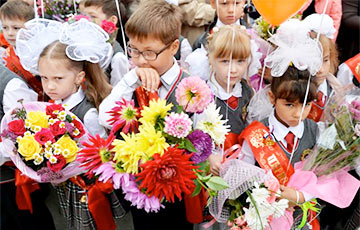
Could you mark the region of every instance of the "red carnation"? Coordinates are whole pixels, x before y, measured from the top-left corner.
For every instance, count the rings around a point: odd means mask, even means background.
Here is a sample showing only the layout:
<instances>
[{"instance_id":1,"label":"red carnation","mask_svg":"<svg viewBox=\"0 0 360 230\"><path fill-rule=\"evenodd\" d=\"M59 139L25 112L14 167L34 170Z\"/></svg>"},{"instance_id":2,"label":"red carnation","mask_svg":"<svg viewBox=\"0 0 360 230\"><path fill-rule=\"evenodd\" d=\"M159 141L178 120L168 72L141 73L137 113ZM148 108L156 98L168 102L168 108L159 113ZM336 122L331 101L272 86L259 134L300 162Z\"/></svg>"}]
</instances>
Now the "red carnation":
<instances>
[{"instance_id":1,"label":"red carnation","mask_svg":"<svg viewBox=\"0 0 360 230\"><path fill-rule=\"evenodd\" d=\"M63 107L61 104L50 104L52 105L48 105L46 108L46 114L51 116L51 118L56 118L57 116L57 114L54 114L54 111L59 111L59 112L65 109Z\"/></svg>"},{"instance_id":2,"label":"red carnation","mask_svg":"<svg viewBox=\"0 0 360 230\"><path fill-rule=\"evenodd\" d=\"M12 122L8 123L8 127L9 131L13 133L18 136L23 136L26 131L25 126L25 124L23 120L19 119L18 120L10 121Z\"/></svg>"},{"instance_id":3,"label":"red carnation","mask_svg":"<svg viewBox=\"0 0 360 230\"><path fill-rule=\"evenodd\" d=\"M36 133L34 137L36 141L42 145L45 145L47 141L55 142L53 141L55 141L54 137L55 138L51 130L47 128L43 128L38 132Z\"/></svg>"},{"instance_id":4,"label":"red carnation","mask_svg":"<svg viewBox=\"0 0 360 230\"><path fill-rule=\"evenodd\" d=\"M74 138L78 138L82 137L85 133L85 131L84 127L82 123L75 119L72 121L72 122L77 129L79 130L80 134L76 136L75 137L72 133L72 135Z\"/></svg>"},{"instance_id":5,"label":"red carnation","mask_svg":"<svg viewBox=\"0 0 360 230\"><path fill-rule=\"evenodd\" d=\"M55 155L56 159L57 157L57 162L55 164L51 164L50 161L47 161L47 165L49 169L50 168L53 172L57 172L63 169L63 168L66 164L66 160L61 154L59 155Z\"/></svg>"},{"instance_id":6,"label":"red carnation","mask_svg":"<svg viewBox=\"0 0 360 230\"><path fill-rule=\"evenodd\" d=\"M111 35L112 34L116 31L117 27L116 26L113 22L105 20L103 20L101 26L102 29L106 32Z\"/></svg>"},{"instance_id":7,"label":"red carnation","mask_svg":"<svg viewBox=\"0 0 360 230\"><path fill-rule=\"evenodd\" d=\"M195 172L192 170L197 168L190 159L193 154L184 154L183 150L171 147L170 146L163 155L157 154L153 156L154 159L141 165L142 171L137 176L137 182L141 183L138 189L145 189L149 196L154 196L161 200L165 196L166 200L170 202L174 202L174 194L181 200L181 193L190 194L192 193L195 186L193 181L196 177Z\"/></svg>"},{"instance_id":8,"label":"red carnation","mask_svg":"<svg viewBox=\"0 0 360 230\"><path fill-rule=\"evenodd\" d=\"M60 126L61 121L59 121L55 122L52 126L51 124L50 129L53 135L56 136L62 135L66 132L66 128L64 128L66 127L62 128Z\"/></svg>"}]
</instances>

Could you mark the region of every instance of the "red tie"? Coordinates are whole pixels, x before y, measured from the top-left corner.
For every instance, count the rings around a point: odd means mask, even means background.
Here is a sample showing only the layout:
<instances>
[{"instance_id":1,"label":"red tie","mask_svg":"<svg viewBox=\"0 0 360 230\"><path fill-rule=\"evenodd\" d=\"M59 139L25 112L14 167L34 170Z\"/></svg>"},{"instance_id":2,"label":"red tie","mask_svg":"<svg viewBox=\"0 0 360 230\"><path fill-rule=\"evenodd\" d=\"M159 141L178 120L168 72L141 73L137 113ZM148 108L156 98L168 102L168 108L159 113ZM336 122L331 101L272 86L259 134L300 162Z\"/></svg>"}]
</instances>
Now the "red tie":
<instances>
[{"instance_id":1,"label":"red tie","mask_svg":"<svg viewBox=\"0 0 360 230\"><path fill-rule=\"evenodd\" d=\"M324 95L320 90L317 94L317 99L316 104L320 106L320 107L324 107L326 99L326 95L325 98L325 100L323 100L323 97Z\"/></svg>"},{"instance_id":2,"label":"red tie","mask_svg":"<svg viewBox=\"0 0 360 230\"><path fill-rule=\"evenodd\" d=\"M285 136L285 140L287 143L287 148L286 148L288 152L292 153L294 145L294 143L295 135L291 132L290 132Z\"/></svg>"},{"instance_id":3,"label":"red tie","mask_svg":"<svg viewBox=\"0 0 360 230\"><path fill-rule=\"evenodd\" d=\"M227 100L227 101L226 103L233 109L235 110L237 108L238 104L238 97L232 96Z\"/></svg>"}]
</instances>

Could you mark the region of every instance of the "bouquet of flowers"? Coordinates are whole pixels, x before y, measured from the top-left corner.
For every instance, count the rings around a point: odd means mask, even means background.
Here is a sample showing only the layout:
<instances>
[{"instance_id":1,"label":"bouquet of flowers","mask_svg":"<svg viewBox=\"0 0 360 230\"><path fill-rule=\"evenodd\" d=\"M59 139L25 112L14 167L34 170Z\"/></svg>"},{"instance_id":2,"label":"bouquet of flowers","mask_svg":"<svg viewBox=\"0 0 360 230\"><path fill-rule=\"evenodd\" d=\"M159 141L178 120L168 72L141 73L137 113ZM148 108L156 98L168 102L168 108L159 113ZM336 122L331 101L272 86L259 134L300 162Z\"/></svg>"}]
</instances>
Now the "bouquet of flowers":
<instances>
[{"instance_id":1,"label":"bouquet of flowers","mask_svg":"<svg viewBox=\"0 0 360 230\"><path fill-rule=\"evenodd\" d=\"M360 90L349 91L349 95L334 96L329 102L328 106L324 112L323 119L325 128L321 133L316 146L313 151L309 151L309 155L305 162L300 162L295 165L295 172L290 179L288 186L293 186L341 208L347 207L353 199L360 185L360 181L350 175L347 171L359 165L360 147Z\"/></svg>"},{"instance_id":2,"label":"bouquet of flowers","mask_svg":"<svg viewBox=\"0 0 360 230\"><path fill-rule=\"evenodd\" d=\"M227 187L226 183L219 177L204 174L206 173L200 170L206 167L205 161L212 152L213 148L213 143L222 144L228 131L228 127L219 112L212 100L212 94L205 82L198 77L188 77L180 82L175 92L178 104L177 112L169 112L176 108L171 104L166 104L166 100L156 99L150 100L149 105L144 105L141 110L134 106L134 101L125 101L117 102L118 106L111 111L112 117L109 122L113 125L113 130L106 140L96 137L90 137L90 143L84 143L85 148L80 152L79 160L85 168L89 170L88 174L100 176L99 181L105 181L111 179L116 190L121 187L126 199L139 208L148 212L152 211L156 212L160 209L162 201L174 202L176 197L181 200L181 194L197 194L203 186L213 196L217 191ZM192 127L193 122L186 112L196 113L201 112L207 115L200 119L194 131ZM115 132L120 129L119 139L115 139ZM138 99L140 106L142 100Z\"/></svg>"},{"instance_id":3,"label":"bouquet of flowers","mask_svg":"<svg viewBox=\"0 0 360 230\"><path fill-rule=\"evenodd\" d=\"M47 15L51 16L53 20L56 20L61 22L65 22L68 17L75 14L75 6L78 10L78 7L80 0L72 1L74 0L44 0L43 5L44 3L44 10ZM39 1L38 0L37 5L41 7L41 2ZM39 9L40 14L41 13L41 9ZM76 4L76 6L73 5Z\"/></svg>"},{"instance_id":4,"label":"bouquet of flowers","mask_svg":"<svg viewBox=\"0 0 360 230\"><path fill-rule=\"evenodd\" d=\"M274 226L271 222L278 218L284 218L288 204L288 200L279 198L280 190L280 185L277 179L270 172L266 174L265 170L237 159L227 160L222 166L219 175L228 183L229 188L219 191L217 196L215 196L210 206L210 212L217 222L223 223L227 223L228 227L235 230L245 229L250 230L264 229L271 226L274 229L279 229L279 226ZM286 229L285 224L289 230L292 223L291 215L288 221L282 222L282 229Z\"/></svg>"},{"instance_id":5,"label":"bouquet of flowers","mask_svg":"<svg viewBox=\"0 0 360 230\"><path fill-rule=\"evenodd\" d=\"M60 104L53 104L41 102L35 102L23 104L20 101L21 105L17 107L10 113L5 115L1 124L1 136L3 145L11 159L19 170L25 175L38 182L45 182L60 183L75 175L83 171L79 166L79 162L75 161L78 151L80 150L79 145L80 141L84 141L86 137L86 132L83 125L74 114L69 112Z\"/></svg>"}]
</instances>

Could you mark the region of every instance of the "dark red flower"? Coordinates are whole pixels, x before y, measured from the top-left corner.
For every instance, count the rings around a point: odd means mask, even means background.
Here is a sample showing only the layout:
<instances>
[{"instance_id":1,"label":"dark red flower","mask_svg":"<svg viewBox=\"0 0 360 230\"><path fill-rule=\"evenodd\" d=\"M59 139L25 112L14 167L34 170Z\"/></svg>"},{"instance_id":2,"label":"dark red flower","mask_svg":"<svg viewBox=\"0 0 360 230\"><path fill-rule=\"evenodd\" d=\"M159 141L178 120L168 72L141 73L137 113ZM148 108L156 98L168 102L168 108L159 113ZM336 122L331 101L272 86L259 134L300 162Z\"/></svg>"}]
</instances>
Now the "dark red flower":
<instances>
[{"instance_id":1,"label":"dark red flower","mask_svg":"<svg viewBox=\"0 0 360 230\"><path fill-rule=\"evenodd\" d=\"M52 125L51 124L50 129L52 133L54 136L58 136L63 135L66 131L65 125L64 128L61 128L60 125L61 121L58 121L56 122Z\"/></svg>"},{"instance_id":2,"label":"dark red flower","mask_svg":"<svg viewBox=\"0 0 360 230\"><path fill-rule=\"evenodd\" d=\"M26 131L25 126L25 124L23 120L19 119L18 120L10 121L12 122L8 123L8 127L9 131L13 133L18 136L23 136Z\"/></svg>"},{"instance_id":3,"label":"dark red flower","mask_svg":"<svg viewBox=\"0 0 360 230\"><path fill-rule=\"evenodd\" d=\"M102 29L106 32L111 35L112 34L116 31L117 27L116 26L113 22L105 20L103 20L101 26Z\"/></svg>"},{"instance_id":4,"label":"dark red flower","mask_svg":"<svg viewBox=\"0 0 360 230\"><path fill-rule=\"evenodd\" d=\"M66 164L66 160L61 154L59 155L55 155L56 159L57 157L57 162L55 164L51 164L50 161L47 161L47 165L49 169L50 168L53 172L57 172L63 169L63 168Z\"/></svg>"},{"instance_id":5,"label":"dark red flower","mask_svg":"<svg viewBox=\"0 0 360 230\"><path fill-rule=\"evenodd\" d=\"M48 105L46 108L46 114L51 116L51 118L56 118L57 116L58 115L54 113L54 111L58 111L59 112L64 110L63 106L60 104L50 104L52 105Z\"/></svg>"},{"instance_id":6,"label":"dark red flower","mask_svg":"<svg viewBox=\"0 0 360 230\"><path fill-rule=\"evenodd\" d=\"M38 132L36 133L34 137L36 141L42 145L45 145L47 141L55 142L53 141L55 141L54 137L55 138L51 130L47 128L43 128Z\"/></svg>"},{"instance_id":7,"label":"dark red flower","mask_svg":"<svg viewBox=\"0 0 360 230\"><path fill-rule=\"evenodd\" d=\"M183 150L171 147L169 147L165 153L161 156L158 154L153 155L154 159L141 165L142 171L137 176L137 182L141 183L138 189L145 189L148 195L157 197L160 201L165 196L166 200L173 203L175 194L181 201L181 193L190 194L194 191L195 185L193 180L197 178L193 169L197 168L190 159L192 154L184 154Z\"/></svg>"},{"instance_id":8,"label":"dark red flower","mask_svg":"<svg viewBox=\"0 0 360 230\"><path fill-rule=\"evenodd\" d=\"M102 164L107 162L112 159L112 149L115 147L111 144L115 138L115 136L111 134L105 139L101 138L98 133L96 137L89 135L89 142L82 142L83 148L79 152L77 156L77 161L81 162L82 167L89 171L85 174L89 175L92 174L93 170L99 168Z\"/></svg>"}]
</instances>

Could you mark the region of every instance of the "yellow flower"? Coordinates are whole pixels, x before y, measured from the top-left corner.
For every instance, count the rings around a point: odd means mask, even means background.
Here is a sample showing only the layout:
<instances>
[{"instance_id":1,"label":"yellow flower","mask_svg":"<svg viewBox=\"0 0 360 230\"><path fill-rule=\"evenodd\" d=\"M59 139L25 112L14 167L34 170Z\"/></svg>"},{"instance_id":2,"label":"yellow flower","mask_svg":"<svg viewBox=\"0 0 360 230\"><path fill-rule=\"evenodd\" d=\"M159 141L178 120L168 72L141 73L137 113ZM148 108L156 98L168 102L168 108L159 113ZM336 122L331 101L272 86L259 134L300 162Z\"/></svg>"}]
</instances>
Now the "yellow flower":
<instances>
[{"instance_id":1,"label":"yellow flower","mask_svg":"<svg viewBox=\"0 0 360 230\"><path fill-rule=\"evenodd\" d=\"M161 131L156 131L154 127L154 126L149 123L143 123L139 128L139 132L137 135L138 148L139 148L144 152L150 157L154 155L155 153L159 153L161 155L163 154L165 149L169 148L169 144L165 142L167 141L166 140L162 135Z\"/></svg>"},{"instance_id":2,"label":"yellow flower","mask_svg":"<svg viewBox=\"0 0 360 230\"><path fill-rule=\"evenodd\" d=\"M126 135L122 132L121 134L124 140L114 140L113 142L115 154L114 159L117 163L121 162L120 164L126 173L134 174L138 173L139 161L141 160L145 160L146 156L143 152L139 150L137 141L136 140L136 136L133 134Z\"/></svg>"},{"instance_id":3,"label":"yellow flower","mask_svg":"<svg viewBox=\"0 0 360 230\"><path fill-rule=\"evenodd\" d=\"M58 144L62 153L63 151L64 153L65 149L68 154L65 155L68 155L63 157L65 158L67 163L73 162L76 158L77 153L79 150L79 149L75 141L71 139L68 135L65 135L61 137L55 144ZM54 153L55 155L56 150L55 149Z\"/></svg>"},{"instance_id":4,"label":"yellow flower","mask_svg":"<svg viewBox=\"0 0 360 230\"><path fill-rule=\"evenodd\" d=\"M141 116L143 117L138 120L142 123L150 123L151 125L155 125L157 121L161 118L164 119L168 112L169 111L171 110L172 106L172 104L170 104L166 105L166 100L158 99L159 100L154 100L150 101L149 106L150 107L144 107L144 108L141 112Z\"/></svg>"},{"instance_id":5,"label":"yellow flower","mask_svg":"<svg viewBox=\"0 0 360 230\"><path fill-rule=\"evenodd\" d=\"M45 112L33 111L27 113L27 118L25 122L29 122L31 125L32 126L38 126L42 128L47 128L49 127L48 122L48 117Z\"/></svg>"},{"instance_id":6,"label":"yellow flower","mask_svg":"<svg viewBox=\"0 0 360 230\"><path fill-rule=\"evenodd\" d=\"M34 159L34 154L38 154L39 155L42 150L41 145L35 140L34 136L30 135L26 135L28 136L24 136L18 143L18 152L24 157L26 161Z\"/></svg>"}]
</instances>

